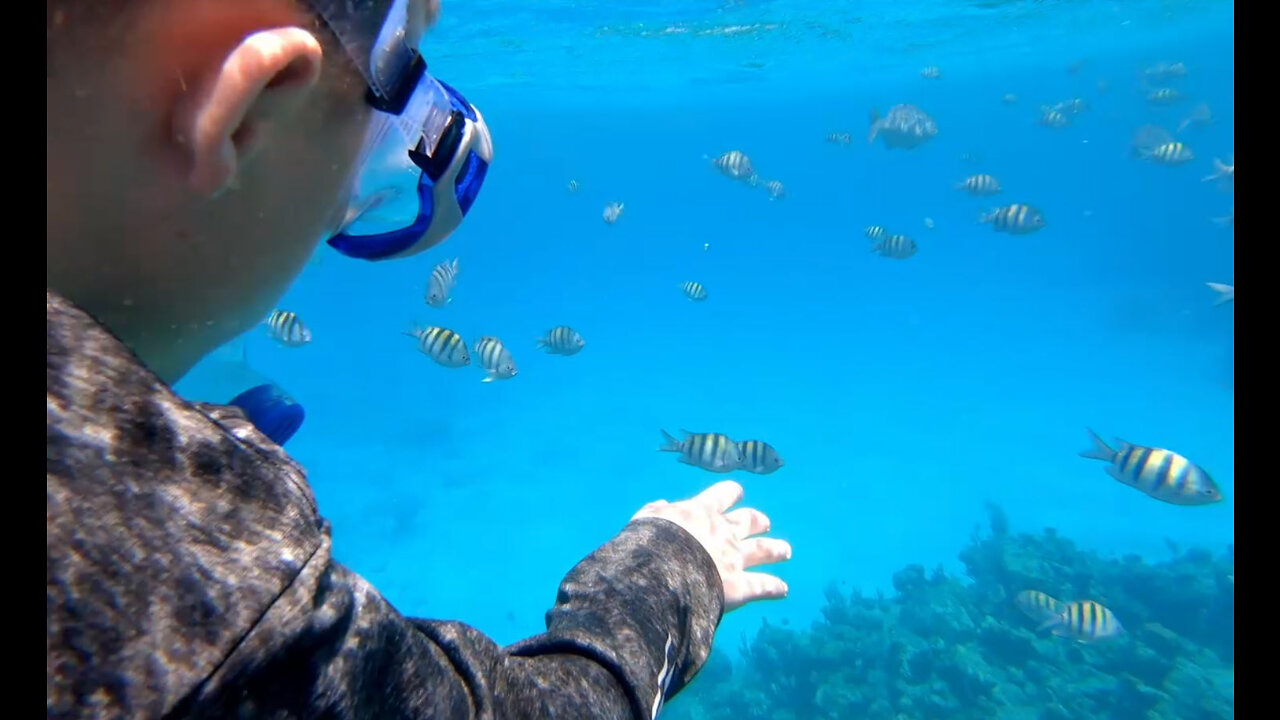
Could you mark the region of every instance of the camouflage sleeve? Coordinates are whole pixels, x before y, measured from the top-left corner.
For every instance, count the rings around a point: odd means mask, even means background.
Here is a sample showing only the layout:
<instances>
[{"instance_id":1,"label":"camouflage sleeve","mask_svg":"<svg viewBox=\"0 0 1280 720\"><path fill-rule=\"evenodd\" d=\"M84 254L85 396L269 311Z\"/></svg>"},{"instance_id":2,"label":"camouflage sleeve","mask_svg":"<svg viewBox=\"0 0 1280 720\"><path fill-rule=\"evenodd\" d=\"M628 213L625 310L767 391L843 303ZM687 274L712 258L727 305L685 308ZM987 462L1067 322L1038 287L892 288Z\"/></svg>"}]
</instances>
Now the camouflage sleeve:
<instances>
[{"instance_id":1,"label":"camouflage sleeve","mask_svg":"<svg viewBox=\"0 0 1280 720\"><path fill-rule=\"evenodd\" d=\"M680 527L659 518L636 521L569 571L547 616L547 632L504 649L461 623L406 619L361 578L332 559L329 533L300 468L247 422L237 408L185 404L93 320L50 292L47 297L47 717L76 717L587 718L653 718L665 699L683 687L704 663L724 605L717 571L708 554Z\"/></svg>"}]
</instances>

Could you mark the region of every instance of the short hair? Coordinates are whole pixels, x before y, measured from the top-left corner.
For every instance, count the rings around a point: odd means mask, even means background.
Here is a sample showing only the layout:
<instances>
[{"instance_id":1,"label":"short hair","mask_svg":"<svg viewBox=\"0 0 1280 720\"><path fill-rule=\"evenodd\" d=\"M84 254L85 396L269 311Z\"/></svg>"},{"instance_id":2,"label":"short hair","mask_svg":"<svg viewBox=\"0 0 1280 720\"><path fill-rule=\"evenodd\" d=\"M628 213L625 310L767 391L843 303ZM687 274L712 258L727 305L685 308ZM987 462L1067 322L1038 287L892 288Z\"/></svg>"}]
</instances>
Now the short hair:
<instances>
[{"instance_id":1,"label":"short hair","mask_svg":"<svg viewBox=\"0 0 1280 720\"><path fill-rule=\"evenodd\" d=\"M142 9L152 2L171 2L175 0L46 0L47 58L47 78L53 78L61 66L70 61L73 56L97 53L107 54L117 51L126 38L126 34L137 20ZM204 0L222 5L253 2L261 4L274 1L283 6L292 6L300 20L307 18L306 28L317 36L326 60L326 67L344 67L351 73L358 73L355 63L349 58L341 41L328 25L302 0ZM330 58L342 57L336 62Z\"/></svg>"}]
</instances>

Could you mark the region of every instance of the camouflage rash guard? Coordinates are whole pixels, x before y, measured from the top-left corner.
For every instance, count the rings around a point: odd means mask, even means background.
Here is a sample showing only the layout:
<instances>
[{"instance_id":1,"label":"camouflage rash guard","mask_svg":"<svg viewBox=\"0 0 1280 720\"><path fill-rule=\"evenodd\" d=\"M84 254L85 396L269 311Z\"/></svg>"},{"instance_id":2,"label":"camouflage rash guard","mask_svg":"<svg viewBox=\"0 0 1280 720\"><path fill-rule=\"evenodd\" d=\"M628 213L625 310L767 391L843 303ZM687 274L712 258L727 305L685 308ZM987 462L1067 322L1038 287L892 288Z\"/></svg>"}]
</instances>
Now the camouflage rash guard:
<instances>
[{"instance_id":1,"label":"camouflage rash guard","mask_svg":"<svg viewBox=\"0 0 1280 720\"><path fill-rule=\"evenodd\" d=\"M331 538L302 469L232 407L191 404L179 398L97 322L57 294L47 291L47 717L246 718L652 718L668 697L683 687L705 662L723 607L721 584L711 558L688 532L663 519L636 520L573 568L562 582L544 633L504 648L471 627L455 622L405 618L362 578L331 558Z\"/></svg>"}]
</instances>

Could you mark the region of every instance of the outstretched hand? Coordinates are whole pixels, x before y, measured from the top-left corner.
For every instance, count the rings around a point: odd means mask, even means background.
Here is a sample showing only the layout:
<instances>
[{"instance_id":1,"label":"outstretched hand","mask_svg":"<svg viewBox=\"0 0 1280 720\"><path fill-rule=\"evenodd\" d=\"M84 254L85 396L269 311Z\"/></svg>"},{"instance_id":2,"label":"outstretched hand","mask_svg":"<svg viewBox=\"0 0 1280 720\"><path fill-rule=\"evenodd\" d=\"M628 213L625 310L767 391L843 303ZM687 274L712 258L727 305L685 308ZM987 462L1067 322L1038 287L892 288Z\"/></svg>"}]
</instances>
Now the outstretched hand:
<instances>
[{"instance_id":1,"label":"outstretched hand","mask_svg":"<svg viewBox=\"0 0 1280 720\"><path fill-rule=\"evenodd\" d=\"M672 503L660 500L645 505L631 518L658 517L676 523L696 538L712 557L722 581L726 613L755 600L782 598L789 592L786 583L776 576L760 572L748 572L747 568L780 562L792 558L792 548L788 542L776 538L752 537L770 531L770 519L755 508L729 509L743 498L744 490L740 484L729 479L715 484L693 498Z\"/></svg>"}]
</instances>

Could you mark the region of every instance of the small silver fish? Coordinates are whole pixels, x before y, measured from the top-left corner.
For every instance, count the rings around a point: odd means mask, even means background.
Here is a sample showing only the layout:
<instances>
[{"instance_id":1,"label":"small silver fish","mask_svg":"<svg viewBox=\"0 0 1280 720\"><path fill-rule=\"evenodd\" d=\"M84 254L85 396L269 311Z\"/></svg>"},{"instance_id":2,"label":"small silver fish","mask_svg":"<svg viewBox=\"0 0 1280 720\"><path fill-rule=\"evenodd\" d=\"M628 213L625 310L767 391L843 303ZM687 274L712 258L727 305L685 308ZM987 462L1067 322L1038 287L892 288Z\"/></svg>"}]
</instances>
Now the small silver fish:
<instances>
[{"instance_id":1,"label":"small silver fish","mask_svg":"<svg viewBox=\"0 0 1280 720\"><path fill-rule=\"evenodd\" d=\"M619 202L612 202L604 208L603 217L604 222L611 225L617 222L621 215L624 209L624 204Z\"/></svg>"},{"instance_id":2,"label":"small silver fish","mask_svg":"<svg viewBox=\"0 0 1280 720\"><path fill-rule=\"evenodd\" d=\"M679 461L711 472L724 473L732 472L742 465L742 456L736 443L726 435L718 433L692 433L688 431L682 431L686 437L680 441L662 429L665 442L658 450L665 452L675 452L680 454Z\"/></svg>"},{"instance_id":3,"label":"small silver fish","mask_svg":"<svg viewBox=\"0 0 1280 720\"><path fill-rule=\"evenodd\" d=\"M459 267L457 258L443 261L435 266L430 276L425 300L428 305L435 308L443 308L451 301L450 292L455 286Z\"/></svg>"},{"instance_id":4,"label":"small silver fish","mask_svg":"<svg viewBox=\"0 0 1280 720\"><path fill-rule=\"evenodd\" d=\"M275 308L264 321L267 327L268 335L274 340L284 346L294 348L304 346L312 341L312 334L310 330L296 313Z\"/></svg>"},{"instance_id":5,"label":"small silver fish","mask_svg":"<svg viewBox=\"0 0 1280 720\"><path fill-rule=\"evenodd\" d=\"M481 382L491 382L495 380L505 380L516 376L518 372L511 353L506 349L498 338L490 336L483 336L475 344L474 351L478 358L480 366L488 372Z\"/></svg>"},{"instance_id":6,"label":"small silver fish","mask_svg":"<svg viewBox=\"0 0 1280 720\"><path fill-rule=\"evenodd\" d=\"M419 350L437 363L445 367L456 368L470 365L470 357L466 343L457 332L442 327L431 326L403 333L419 340Z\"/></svg>"},{"instance_id":7,"label":"small silver fish","mask_svg":"<svg viewBox=\"0 0 1280 720\"><path fill-rule=\"evenodd\" d=\"M785 188L781 182L776 180L772 180L765 183L765 188L768 192L771 200L776 200L784 198L786 196L786 192Z\"/></svg>"},{"instance_id":8,"label":"small silver fish","mask_svg":"<svg viewBox=\"0 0 1280 720\"><path fill-rule=\"evenodd\" d=\"M885 237L889 233L885 227L877 225L867 227L864 231L865 234L870 240L877 241Z\"/></svg>"},{"instance_id":9,"label":"small silver fish","mask_svg":"<svg viewBox=\"0 0 1280 720\"><path fill-rule=\"evenodd\" d=\"M575 180L570 180L567 185L568 192L572 193L576 193L579 189L579 183Z\"/></svg>"},{"instance_id":10,"label":"small silver fish","mask_svg":"<svg viewBox=\"0 0 1280 720\"><path fill-rule=\"evenodd\" d=\"M537 340L537 347L546 350L547 353L567 356L577 354L585 347L586 342L578 332L569 326L558 326L549 330L546 336Z\"/></svg>"}]
</instances>

